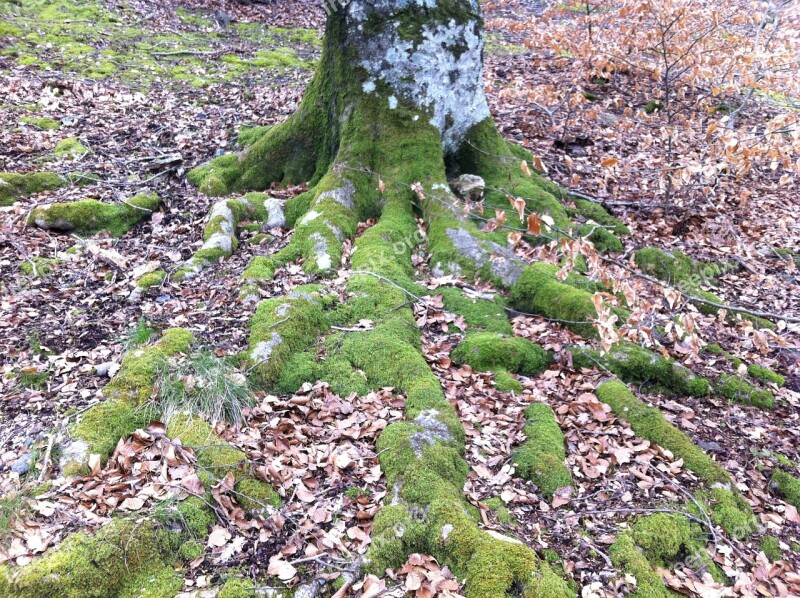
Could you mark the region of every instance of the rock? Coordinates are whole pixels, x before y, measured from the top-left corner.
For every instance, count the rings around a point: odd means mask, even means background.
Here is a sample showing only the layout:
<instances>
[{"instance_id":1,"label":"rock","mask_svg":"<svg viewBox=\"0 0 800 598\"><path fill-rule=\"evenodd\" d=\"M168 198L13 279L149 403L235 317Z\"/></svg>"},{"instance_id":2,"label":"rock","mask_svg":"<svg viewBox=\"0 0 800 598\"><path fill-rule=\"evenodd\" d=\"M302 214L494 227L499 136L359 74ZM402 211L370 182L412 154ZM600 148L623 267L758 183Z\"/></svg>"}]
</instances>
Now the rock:
<instances>
[{"instance_id":1,"label":"rock","mask_svg":"<svg viewBox=\"0 0 800 598\"><path fill-rule=\"evenodd\" d=\"M62 471L70 464L82 464L88 460L89 452L89 447L86 442L78 440L71 440L61 446L61 456L59 460L59 465Z\"/></svg>"},{"instance_id":2,"label":"rock","mask_svg":"<svg viewBox=\"0 0 800 598\"><path fill-rule=\"evenodd\" d=\"M12 472L16 473L21 476L25 474L30 470L31 466L31 454L27 453L16 460L11 466Z\"/></svg>"},{"instance_id":3,"label":"rock","mask_svg":"<svg viewBox=\"0 0 800 598\"><path fill-rule=\"evenodd\" d=\"M484 179L476 175L464 174L453 180L449 181L449 184L454 193L463 198L472 201L481 201L484 195L485 183Z\"/></svg>"},{"instance_id":4,"label":"rock","mask_svg":"<svg viewBox=\"0 0 800 598\"><path fill-rule=\"evenodd\" d=\"M95 371L97 375L102 376L108 376L113 366L115 365L114 362L104 362L95 366Z\"/></svg>"},{"instance_id":5,"label":"rock","mask_svg":"<svg viewBox=\"0 0 800 598\"><path fill-rule=\"evenodd\" d=\"M702 441L702 440L698 442L698 446L702 449L706 451L715 452L722 452L723 450L720 444L714 441Z\"/></svg>"}]
</instances>

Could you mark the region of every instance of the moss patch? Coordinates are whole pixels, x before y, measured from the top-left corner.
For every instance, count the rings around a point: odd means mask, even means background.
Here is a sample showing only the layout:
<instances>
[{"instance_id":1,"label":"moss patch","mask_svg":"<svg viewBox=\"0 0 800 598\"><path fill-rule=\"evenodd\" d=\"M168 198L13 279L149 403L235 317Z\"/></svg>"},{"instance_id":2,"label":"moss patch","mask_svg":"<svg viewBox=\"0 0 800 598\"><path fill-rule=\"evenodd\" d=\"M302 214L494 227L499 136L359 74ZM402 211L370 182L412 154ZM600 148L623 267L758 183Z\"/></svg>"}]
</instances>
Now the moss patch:
<instances>
[{"instance_id":1,"label":"moss patch","mask_svg":"<svg viewBox=\"0 0 800 598\"><path fill-rule=\"evenodd\" d=\"M115 236L120 236L129 230L140 221L148 217L157 210L161 202L160 198L152 193L142 193L131 198L124 203L108 204L90 199L67 203L53 204L36 208L31 212L30 221L45 229L67 232L75 232L81 235L92 235L105 229Z\"/></svg>"},{"instance_id":2,"label":"moss patch","mask_svg":"<svg viewBox=\"0 0 800 598\"><path fill-rule=\"evenodd\" d=\"M66 158L76 160L81 158L92 152L76 138L66 138L58 143L53 150L53 152L57 157Z\"/></svg>"},{"instance_id":3,"label":"moss patch","mask_svg":"<svg viewBox=\"0 0 800 598\"><path fill-rule=\"evenodd\" d=\"M59 263L59 260L50 258L35 257L30 260L20 262L20 271L27 276L41 277L50 274L55 266Z\"/></svg>"},{"instance_id":4,"label":"moss patch","mask_svg":"<svg viewBox=\"0 0 800 598\"><path fill-rule=\"evenodd\" d=\"M49 131L58 130L60 127L60 122L54 119L48 118L27 117L23 116L20 120L24 123L28 124L42 131Z\"/></svg>"},{"instance_id":5,"label":"moss patch","mask_svg":"<svg viewBox=\"0 0 800 598\"><path fill-rule=\"evenodd\" d=\"M70 535L56 548L16 571L14 577L7 581L10 594L35 598L48 598L54 596L69 598L106 598L112 596L166 596L179 591L183 580L169 567L165 567L164 562L170 559L172 554L168 533L158 529L148 522L138 522L116 519L105 526L93 537L82 532ZM145 594L138 593L144 587Z\"/></svg>"},{"instance_id":6,"label":"moss patch","mask_svg":"<svg viewBox=\"0 0 800 598\"><path fill-rule=\"evenodd\" d=\"M780 470L776 470L772 475L771 484L778 492L783 497L786 502L796 507L800 508L800 479Z\"/></svg>"},{"instance_id":7,"label":"moss patch","mask_svg":"<svg viewBox=\"0 0 800 598\"><path fill-rule=\"evenodd\" d=\"M667 389L677 394L703 397L710 393L710 382L704 378L697 376L687 368L674 360L664 358L654 352L627 342L623 342L613 346L610 352L603 354L598 350L585 347L571 347L575 367L599 367L613 373L626 381L653 384Z\"/></svg>"},{"instance_id":8,"label":"moss patch","mask_svg":"<svg viewBox=\"0 0 800 598\"><path fill-rule=\"evenodd\" d=\"M50 172L36 172L27 174L7 173L0 173L0 206L5 206L12 205L16 199L45 191L52 190L62 187L68 184L68 180L56 173Z\"/></svg>"},{"instance_id":9,"label":"moss patch","mask_svg":"<svg viewBox=\"0 0 800 598\"><path fill-rule=\"evenodd\" d=\"M513 457L517 472L523 477L534 482L549 500L557 489L572 485L572 478L564 462L566 455L564 447L564 437L551 408L543 403L533 403L525 409L526 424L524 430L526 441Z\"/></svg>"},{"instance_id":10,"label":"moss patch","mask_svg":"<svg viewBox=\"0 0 800 598\"><path fill-rule=\"evenodd\" d=\"M770 409L774 407L775 401L774 395L769 391L760 389L754 386L745 380L735 375L722 375L714 386L715 392L720 395L733 402L748 404L763 408Z\"/></svg>"},{"instance_id":11,"label":"moss patch","mask_svg":"<svg viewBox=\"0 0 800 598\"><path fill-rule=\"evenodd\" d=\"M478 371L490 371L498 368L532 377L542 372L551 361L549 354L540 346L524 338L509 336L492 332L480 332L476 333L468 333L451 355L456 364L468 364Z\"/></svg>"}]
</instances>

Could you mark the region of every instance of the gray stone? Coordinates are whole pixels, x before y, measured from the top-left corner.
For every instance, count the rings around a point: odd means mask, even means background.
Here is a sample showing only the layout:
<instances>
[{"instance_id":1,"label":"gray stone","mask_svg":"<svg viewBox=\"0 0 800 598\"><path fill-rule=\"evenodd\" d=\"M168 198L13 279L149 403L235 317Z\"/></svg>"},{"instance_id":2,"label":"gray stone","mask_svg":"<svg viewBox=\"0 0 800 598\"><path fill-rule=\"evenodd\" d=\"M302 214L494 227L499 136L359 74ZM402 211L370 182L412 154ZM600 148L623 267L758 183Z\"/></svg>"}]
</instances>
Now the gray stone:
<instances>
[{"instance_id":1,"label":"gray stone","mask_svg":"<svg viewBox=\"0 0 800 598\"><path fill-rule=\"evenodd\" d=\"M453 180L449 181L450 187L454 193L463 198L470 201L481 201L484 195L485 183L484 179L479 176L470 174L464 174Z\"/></svg>"},{"instance_id":2,"label":"gray stone","mask_svg":"<svg viewBox=\"0 0 800 598\"><path fill-rule=\"evenodd\" d=\"M32 461L30 453L26 453L17 459L11 466L12 472L16 473L21 476L25 474L30 470Z\"/></svg>"}]
</instances>

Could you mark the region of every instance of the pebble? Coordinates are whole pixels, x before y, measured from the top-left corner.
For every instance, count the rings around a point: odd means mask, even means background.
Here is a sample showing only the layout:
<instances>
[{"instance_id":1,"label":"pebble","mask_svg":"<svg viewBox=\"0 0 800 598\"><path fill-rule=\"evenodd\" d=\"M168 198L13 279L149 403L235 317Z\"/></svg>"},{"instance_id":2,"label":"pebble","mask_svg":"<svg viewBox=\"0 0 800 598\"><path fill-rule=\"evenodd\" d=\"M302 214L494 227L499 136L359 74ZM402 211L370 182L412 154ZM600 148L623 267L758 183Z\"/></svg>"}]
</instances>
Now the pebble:
<instances>
[{"instance_id":1,"label":"pebble","mask_svg":"<svg viewBox=\"0 0 800 598\"><path fill-rule=\"evenodd\" d=\"M95 366L95 370L98 376L105 376L109 375L110 368L114 365L114 362L105 362Z\"/></svg>"},{"instance_id":2,"label":"pebble","mask_svg":"<svg viewBox=\"0 0 800 598\"><path fill-rule=\"evenodd\" d=\"M19 474L21 476L25 474L30 470L31 466L31 453L27 453L20 457L12 464L11 468L12 472Z\"/></svg>"},{"instance_id":3,"label":"pebble","mask_svg":"<svg viewBox=\"0 0 800 598\"><path fill-rule=\"evenodd\" d=\"M720 444L714 441L698 441L698 446L704 450L714 452L722 452L722 448Z\"/></svg>"}]
</instances>

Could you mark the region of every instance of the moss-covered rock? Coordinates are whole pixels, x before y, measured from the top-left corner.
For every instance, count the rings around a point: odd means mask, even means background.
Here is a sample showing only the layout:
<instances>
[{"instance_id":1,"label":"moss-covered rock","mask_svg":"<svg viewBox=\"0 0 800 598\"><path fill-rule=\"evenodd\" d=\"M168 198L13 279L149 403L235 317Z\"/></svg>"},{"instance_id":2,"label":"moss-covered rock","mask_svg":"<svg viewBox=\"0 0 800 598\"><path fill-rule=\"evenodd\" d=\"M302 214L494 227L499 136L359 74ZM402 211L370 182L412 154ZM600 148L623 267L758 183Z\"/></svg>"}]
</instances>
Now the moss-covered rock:
<instances>
[{"instance_id":1,"label":"moss-covered rock","mask_svg":"<svg viewBox=\"0 0 800 598\"><path fill-rule=\"evenodd\" d=\"M617 416L626 420L637 435L670 450L675 456L683 459L686 467L708 483L730 483L730 476L726 471L701 449L692 442L691 438L666 420L659 409L650 406L635 397L625 385L617 380L605 382L598 386L596 393L599 400L609 405Z\"/></svg>"},{"instance_id":2,"label":"moss-covered rock","mask_svg":"<svg viewBox=\"0 0 800 598\"><path fill-rule=\"evenodd\" d=\"M167 273L163 270L157 270L144 275L136 282L136 286L143 291L146 291L153 287L160 287L166 279Z\"/></svg>"},{"instance_id":3,"label":"moss-covered rock","mask_svg":"<svg viewBox=\"0 0 800 598\"><path fill-rule=\"evenodd\" d=\"M459 316L463 317L470 331L479 330L501 334L512 335L513 331L500 296L493 299L473 298L468 296L458 288L450 287L442 287L435 292L441 294L445 309Z\"/></svg>"},{"instance_id":4,"label":"moss-covered rock","mask_svg":"<svg viewBox=\"0 0 800 598\"><path fill-rule=\"evenodd\" d=\"M268 385L277 380L286 363L296 352L301 351L321 334L328 326L318 294L295 290L294 297L269 299L260 302L250 322L249 357L257 384Z\"/></svg>"},{"instance_id":5,"label":"moss-covered rock","mask_svg":"<svg viewBox=\"0 0 800 598\"><path fill-rule=\"evenodd\" d=\"M714 523L723 528L727 534L736 539L743 539L755 532L758 528L758 522L750 506L744 498L733 490L725 487L714 487L708 490L700 490L695 495L695 500L702 504ZM688 509L695 510L697 505L691 504Z\"/></svg>"},{"instance_id":6,"label":"moss-covered rock","mask_svg":"<svg viewBox=\"0 0 800 598\"><path fill-rule=\"evenodd\" d=\"M75 160L82 158L92 152L76 138L66 138L58 143L53 150L53 153L57 156L63 158L67 158Z\"/></svg>"},{"instance_id":7,"label":"moss-covered rock","mask_svg":"<svg viewBox=\"0 0 800 598\"><path fill-rule=\"evenodd\" d=\"M688 519L683 516L664 513L657 513L639 519L631 530L631 536L635 544L639 547L650 562L663 567L672 563L684 547L692 541L692 530Z\"/></svg>"},{"instance_id":8,"label":"moss-covered rock","mask_svg":"<svg viewBox=\"0 0 800 598\"><path fill-rule=\"evenodd\" d=\"M52 131L60 129L60 122L54 119L49 118L29 117L23 116L20 120L25 123L43 131Z\"/></svg>"},{"instance_id":9,"label":"moss-covered rock","mask_svg":"<svg viewBox=\"0 0 800 598\"><path fill-rule=\"evenodd\" d=\"M660 576L652 567L645 556L640 552L630 534L622 533L610 548L609 555L614 565L636 579L636 591L628 595L634 598L674 598L674 594L668 590Z\"/></svg>"},{"instance_id":10,"label":"moss-covered rock","mask_svg":"<svg viewBox=\"0 0 800 598\"><path fill-rule=\"evenodd\" d=\"M82 532L70 535L61 544L30 564L15 571L12 576L6 577L7 595L24 596L32 598L49 598L55 596L67 598L125 598L135 596L161 597L176 594L182 586L182 579L168 564L173 555L169 534L146 521L139 522L115 519L92 536Z\"/></svg>"},{"instance_id":11,"label":"moss-covered rock","mask_svg":"<svg viewBox=\"0 0 800 598\"><path fill-rule=\"evenodd\" d=\"M45 191L52 190L65 186L69 181L64 177L52 172L38 172L23 174L0 172L0 207L5 206L12 205L16 199Z\"/></svg>"},{"instance_id":12,"label":"moss-covered rock","mask_svg":"<svg viewBox=\"0 0 800 598\"><path fill-rule=\"evenodd\" d=\"M534 482L543 494L550 500L557 489L572 485L572 479L569 471L564 462L566 455L564 447L564 437L551 408L543 403L533 403L525 409L526 424L524 430L526 441L519 450L514 453L513 460L517 471L521 476Z\"/></svg>"},{"instance_id":13,"label":"moss-covered rock","mask_svg":"<svg viewBox=\"0 0 800 598\"><path fill-rule=\"evenodd\" d=\"M715 393L720 395L733 402L742 403L768 409L773 408L775 403L775 397L770 391L757 388L745 380L735 375L722 375L718 380L714 386Z\"/></svg>"},{"instance_id":14,"label":"moss-covered rock","mask_svg":"<svg viewBox=\"0 0 800 598\"><path fill-rule=\"evenodd\" d=\"M468 333L456 349L452 351L451 356L456 364L468 364L478 371L491 371L497 369L502 369L528 376L533 376L542 372L551 361L549 354L539 345L523 338L490 332Z\"/></svg>"},{"instance_id":15,"label":"moss-covered rock","mask_svg":"<svg viewBox=\"0 0 800 598\"><path fill-rule=\"evenodd\" d=\"M782 375L767 367L756 364L750 364L747 368L747 373L752 377L765 382L775 383L778 387L782 387L785 384L786 378Z\"/></svg>"},{"instance_id":16,"label":"moss-covered rock","mask_svg":"<svg viewBox=\"0 0 800 598\"><path fill-rule=\"evenodd\" d=\"M667 359L649 350L628 342L622 342L614 346L608 353L586 347L570 347L573 358L573 364L577 367L600 367L615 374L626 381L653 384L667 389L677 394L701 397L709 394L711 386L708 380L696 375L686 367L672 359Z\"/></svg>"},{"instance_id":17,"label":"moss-covered rock","mask_svg":"<svg viewBox=\"0 0 800 598\"><path fill-rule=\"evenodd\" d=\"M784 500L795 507L800 508L800 480L790 474L778 469L773 472L771 479L771 486L775 488Z\"/></svg>"},{"instance_id":18,"label":"moss-covered rock","mask_svg":"<svg viewBox=\"0 0 800 598\"><path fill-rule=\"evenodd\" d=\"M224 585L217 596L217 598L255 598L258 594L253 590L254 584L250 581L237 577L231 577L226 580Z\"/></svg>"},{"instance_id":19,"label":"moss-covered rock","mask_svg":"<svg viewBox=\"0 0 800 598\"><path fill-rule=\"evenodd\" d=\"M140 221L148 217L159 208L161 199L154 193L141 193L122 203L116 204L108 204L90 199L67 203L59 203L35 208L31 213L29 220L44 229L65 232L75 232L81 235L92 235L105 229L115 236L120 236L129 230Z\"/></svg>"}]
</instances>

